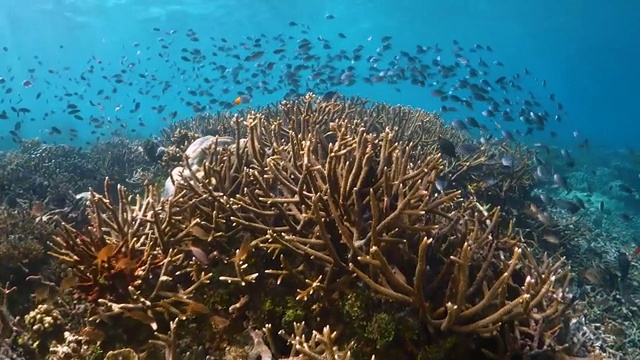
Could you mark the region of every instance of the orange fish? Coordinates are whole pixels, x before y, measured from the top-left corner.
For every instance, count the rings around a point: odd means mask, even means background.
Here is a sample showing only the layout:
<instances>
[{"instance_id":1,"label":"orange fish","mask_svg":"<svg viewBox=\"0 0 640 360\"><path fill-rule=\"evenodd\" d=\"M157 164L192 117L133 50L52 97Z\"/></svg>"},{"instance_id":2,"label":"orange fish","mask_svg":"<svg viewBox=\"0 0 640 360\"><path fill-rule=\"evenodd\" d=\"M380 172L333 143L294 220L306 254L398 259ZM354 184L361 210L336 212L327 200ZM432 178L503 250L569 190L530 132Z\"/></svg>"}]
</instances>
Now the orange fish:
<instances>
[{"instance_id":1,"label":"orange fish","mask_svg":"<svg viewBox=\"0 0 640 360\"><path fill-rule=\"evenodd\" d=\"M251 97L248 95L244 95L244 94L239 96L234 100L234 104L237 105L246 104L250 102L251 101Z\"/></svg>"},{"instance_id":2,"label":"orange fish","mask_svg":"<svg viewBox=\"0 0 640 360\"><path fill-rule=\"evenodd\" d=\"M113 244L108 244L99 251L96 256L96 260L94 261L99 267L101 263L107 261L110 257L114 255L116 248Z\"/></svg>"},{"instance_id":3,"label":"orange fish","mask_svg":"<svg viewBox=\"0 0 640 360\"><path fill-rule=\"evenodd\" d=\"M45 210L45 206L42 202L38 201L36 202L34 202L31 211L31 215L35 217L40 216L44 211Z\"/></svg>"}]
</instances>

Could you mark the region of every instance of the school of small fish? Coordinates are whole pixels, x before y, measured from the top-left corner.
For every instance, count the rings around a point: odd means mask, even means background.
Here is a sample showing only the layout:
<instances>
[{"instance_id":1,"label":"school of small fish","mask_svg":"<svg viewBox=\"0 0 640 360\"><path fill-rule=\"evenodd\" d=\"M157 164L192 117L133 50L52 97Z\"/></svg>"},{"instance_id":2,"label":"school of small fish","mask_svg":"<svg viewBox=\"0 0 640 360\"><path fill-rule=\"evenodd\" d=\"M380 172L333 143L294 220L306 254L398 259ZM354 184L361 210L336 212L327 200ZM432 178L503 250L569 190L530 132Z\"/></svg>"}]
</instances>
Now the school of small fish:
<instances>
[{"instance_id":1,"label":"school of small fish","mask_svg":"<svg viewBox=\"0 0 640 360\"><path fill-rule=\"evenodd\" d=\"M249 36L236 44L223 37L203 36L192 29L182 30L154 28L150 30L158 36L156 42L147 44L136 42L123 48L123 54L115 61L89 56L82 67L56 67L48 64L36 54L30 59L12 58L11 48L4 46L0 51L7 63L19 63L28 69L19 72L10 67L0 70L0 121L14 124L2 138L20 142L24 128L31 125L42 128L39 138L47 142L77 143L79 133L91 126L93 138L85 142L116 136L137 135L148 123L167 122L205 112L233 109L269 95L277 95L276 99L296 97L311 92L331 97L355 85L386 86L398 92L407 91L407 83L423 89L425 100L433 96L440 104L437 108L440 112L454 115L453 124L468 131L475 129L485 132L497 125L504 138L511 139L517 135L528 135L537 130L542 131L549 120L560 121L565 114L563 105L555 99L555 94L535 95L527 83L536 83L543 91L547 82L535 78L527 68L515 74L507 74L501 61L495 60L492 46L479 44L466 48L455 40L451 46L429 45L416 45L412 51L394 50L392 36L370 37L354 47L345 32L323 36L313 35L311 27L292 21L288 24L292 32L286 34ZM524 129L508 130L502 126L510 121L524 123ZM59 45L59 52L66 51L65 45ZM551 109L545 111L543 102Z\"/></svg>"}]
</instances>

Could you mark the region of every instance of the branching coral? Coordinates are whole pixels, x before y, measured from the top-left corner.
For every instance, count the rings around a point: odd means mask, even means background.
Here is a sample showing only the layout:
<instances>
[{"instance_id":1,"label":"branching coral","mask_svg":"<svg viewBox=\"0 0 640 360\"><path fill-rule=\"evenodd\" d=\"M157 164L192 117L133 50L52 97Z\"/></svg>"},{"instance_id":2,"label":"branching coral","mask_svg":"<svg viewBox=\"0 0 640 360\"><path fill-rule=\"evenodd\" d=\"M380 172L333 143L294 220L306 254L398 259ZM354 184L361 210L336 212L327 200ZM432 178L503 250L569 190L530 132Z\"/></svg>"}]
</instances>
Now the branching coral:
<instances>
[{"instance_id":1,"label":"branching coral","mask_svg":"<svg viewBox=\"0 0 640 360\"><path fill-rule=\"evenodd\" d=\"M322 360L348 360L352 359L350 351L339 348L336 344L337 333L332 331L328 325L321 332L313 331L308 339L305 334L306 331L304 323L296 323L294 326L294 332L291 336L281 332L281 336L285 337L292 345L292 350L288 359L293 359L300 355L305 359Z\"/></svg>"},{"instance_id":2,"label":"branching coral","mask_svg":"<svg viewBox=\"0 0 640 360\"><path fill-rule=\"evenodd\" d=\"M106 319L120 314L145 323L156 329L160 320L186 316L188 311L183 310L193 304L191 297L196 289L206 283L211 276L190 266L192 262L191 250L181 242L187 232L180 229L180 214L168 203L166 214L153 206L158 202L150 186L145 199L137 195L134 205L129 206L131 198L120 185L117 196L120 206L114 206L108 199L111 195L105 197L92 193L90 204L92 225L82 234L70 226L65 225L62 232L51 244L54 250L52 254L68 264L74 273L65 281L100 307L95 319Z\"/></svg>"},{"instance_id":3,"label":"branching coral","mask_svg":"<svg viewBox=\"0 0 640 360\"><path fill-rule=\"evenodd\" d=\"M184 318L186 314L178 305L194 306L193 296L210 279L219 290L228 282L246 290L240 304L229 309L235 313L254 298L287 294L310 304L317 327L336 319L316 315L332 311L331 304L357 287L367 286L377 297L415 312L426 333L412 355L418 355L419 348L460 333L494 340L482 348L486 356L501 357L516 354L560 351L563 345L556 341L567 303L568 270L562 260L533 256L505 211L509 196L521 196L530 182L524 152L501 145L486 145L472 155L449 160L440 155L438 140L443 135L458 143L466 140L463 135L444 125L439 118L421 111L355 100L328 103L309 95L303 99L228 118L221 129L233 129L231 141L223 147L214 142L206 150L206 161L195 166L185 158L182 175L173 178L175 189L166 200L159 199L153 186L132 205L124 189L119 188L119 206L94 193L89 204L93 225L81 233L68 226L53 243L54 254L70 265L78 279L76 289L98 303L102 317L123 314L154 325L157 315ZM506 153L516 157L519 165L505 170L495 156ZM336 334L328 330L314 335L314 342L337 341ZM395 335L385 329L384 344L391 344ZM301 352L302 332L291 345ZM443 177L449 185L443 189L436 184ZM215 260L216 269L201 266Z\"/></svg>"},{"instance_id":4,"label":"branching coral","mask_svg":"<svg viewBox=\"0 0 640 360\"><path fill-rule=\"evenodd\" d=\"M471 161L445 162L437 152L435 139L441 134L442 122L422 112L398 111L407 129L409 140L395 127L382 128L379 113L359 103L318 103L310 96L297 103L283 102L280 113L249 114L245 119L247 145L234 147L224 154L213 152L197 182L182 182L181 201L190 217L203 220L200 224L217 239L245 238L248 248L267 250L280 265L264 272L299 280L298 299L305 300L315 292L330 295L339 291L356 276L380 295L418 309L421 317L433 333L452 331L501 338L504 346L511 351L550 349L552 343L541 341L540 333L551 342L565 307L567 272L562 261L536 260L521 240L514 236L509 222L500 222L501 208L487 210L476 198L474 189L485 187L469 173L473 164L490 164L481 154ZM467 183L443 193L436 188L435 181L441 175L466 177ZM245 275L242 258L236 255L235 276L224 278L243 284L256 278L258 271ZM505 192L512 185L526 183L526 176L518 180L519 173L510 173L510 182L503 184ZM516 335L518 342L504 336L506 328Z\"/></svg>"}]
</instances>

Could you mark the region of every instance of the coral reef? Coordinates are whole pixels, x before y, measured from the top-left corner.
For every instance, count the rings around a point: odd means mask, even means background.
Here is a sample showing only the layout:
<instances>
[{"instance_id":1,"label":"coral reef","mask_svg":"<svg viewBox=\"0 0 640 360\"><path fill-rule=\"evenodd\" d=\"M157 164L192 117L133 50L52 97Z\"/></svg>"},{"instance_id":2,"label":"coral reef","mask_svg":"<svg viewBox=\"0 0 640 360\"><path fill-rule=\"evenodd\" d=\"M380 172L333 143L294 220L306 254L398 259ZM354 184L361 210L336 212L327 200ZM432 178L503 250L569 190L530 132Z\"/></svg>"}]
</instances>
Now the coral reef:
<instances>
[{"instance_id":1,"label":"coral reef","mask_svg":"<svg viewBox=\"0 0 640 360\"><path fill-rule=\"evenodd\" d=\"M75 195L90 188L103 193L104 177L108 176L118 183L127 185L131 191L144 189L144 181L153 178L159 167L146 157L142 148L142 143L121 138L115 138L101 142L88 149L76 148L64 145L45 145L36 140L23 142L19 151L0 153L0 201L10 208L29 208L34 201L42 202L47 209L60 209L70 205L73 201Z\"/></svg>"},{"instance_id":2,"label":"coral reef","mask_svg":"<svg viewBox=\"0 0 640 360\"><path fill-rule=\"evenodd\" d=\"M235 131L228 147L209 140L206 161L190 162L187 155L180 176L174 176L175 192L164 201L150 184L144 196L131 197L119 186L117 196L92 194L88 206L92 225L82 232L67 225L52 244L54 254L73 270L74 291L95 305L93 321L135 320L149 325L161 339L175 321L211 312L225 304L241 317L225 315L228 321L248 321L264 326L273 321L273 314L259 314L265 303L278 298L288 299L282 312L295 336L290 340L296 349L304 337L293 323L303 321L314 329L340 325L336 311L339 300L362 286L372 294L370 301L381 309L359 334L369 333L368 337L349 339L361 353L388 354L398 341L411 345L403 357L414 357L431 344L438 343L458 333L477 337L483 346L467 350L490 357L560 352L566 347L557 338L570 297L567 290L568 270L563 261L545 256L539 261L517 233L505 209L529 190L531 181L527 173L526 151L497 145L482 147L477 153L457 159L448 159L438 151L438 138L445 137L461 143L465 136L445 126L439 118L418 110L374 104L355 99L342 102L321 102L310 95L300 100L226 119L226 128ZM208 296L225 288L234 304L205 303ZM505 170L495 156L507 153L518 158L519 165ZM311 335L310 342L340 341L328 330ZM400 329L405 325L421 332L420 336L407 338ZM402 307L406 317L417 317L415 325L395 313ZM438 178L445 178L448 184L443 190L435 185ZM359 332L345 327L341 332L354 337ZM283 348L273 348L274 354L281 354ZM297 316L290 311L304 308Z\"/></svg>"},{"instance_id":3,"label":"coral reef","mask_svg":"<svg viewBox=\"0 0 640 360\"><path fill-rule=\"evenodd\" d=\"M572 280L572 270L559 252L580 259L570 248L571 239L588 235L583 224L544 207L535 191L530 150L515 143L491 142L456 153L456 149L473 142L467 134L445 125L438 116L414 109L353 98L327 101L310 95L253 111L201 116L174 124L161 138L139 143L118 142L112 154L93 163L94 173L108 178L100 184L90 179L72 194L92 188L62 206L22 215L48 230L34 237L40 254L50 251L57 270L24 280L42 294L34 296L38 306L14 318L8 308L0 318L8 349L20 348L34 356L56 359L81 358L286 358L341 359L396 358L400 359L559 358L607 352L607 345L578 309L588 303ZM102 145L79 153L83 163L108 150ZM26 144L23 153L33 154L42 145ZM20 203L44 199L19 195ZM5 300L18 294L7 285ZM4 157L18 159L19 153Z\"/></svg>"}]
</instances>

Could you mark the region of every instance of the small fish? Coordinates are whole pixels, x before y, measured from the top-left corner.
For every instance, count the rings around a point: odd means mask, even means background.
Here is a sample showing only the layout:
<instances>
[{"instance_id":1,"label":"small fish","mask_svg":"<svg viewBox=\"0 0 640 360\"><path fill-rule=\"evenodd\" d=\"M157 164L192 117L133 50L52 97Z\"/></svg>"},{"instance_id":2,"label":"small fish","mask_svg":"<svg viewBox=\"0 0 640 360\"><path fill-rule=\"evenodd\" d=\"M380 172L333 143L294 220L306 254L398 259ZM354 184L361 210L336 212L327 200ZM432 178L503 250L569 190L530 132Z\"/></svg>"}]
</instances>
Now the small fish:
<instances>
[{"instance_id":1,"label":"small fish","mask_svg":"<svg viewBox=\"0 0 640 360\"><path fill-rule=\"evenodd\" d=\"M45 208L45 204L39 201L36 201L32 206L31 211L31 215L35 217L37 217L41 215L44 212Z\"/></svg>"},{"instance_id":2,"label":"small fish","mask_svg":"<svg viewBox=\"0 0 640 360\"><path fill-rule=\"evenodd\" d=\"M490 187L496 184L498 181L495 177L489 176L485 176L481 178L482 182L486 185L484 186Z\"/></svg>"},{"instance_id":3,"label":"small fish","mask_svg":"<svg viewBox=\"0 0 640 360\"><path fill-rule=\"evenodd\" d=\"M630 221L633 217L632 216L625 213L621 213L619 216L619 217L622 221L626 222Z\"/></svg>"},{"instance_id":4,"label":"small fish","mask_svg":"<svg viewBox=\"0 0 640 360\"><path fill-rule=\"evenodd\" d=\"M501 158L501 162L504 167L513 168L515 164L515 159L513 156L509 155L506 155Z\"/></svg>"},{"instance_id":5,"label":"small fish","mask_svg":"<svg viewBox=\"0 0 640 360\"><path fill-rule=\"evenodd\" d=\"M559 187L565 189L570 194L571 190L568 185L567 180L561 175L557 173L553 175L553 180L554 184L553 187Z\"/></svg>"},{"instance_id":6,"label":"small fish","mask_svg":"<svg viewBox=\"0 0 640 360\"><path fill-rule=\"evenodd\" d=\"M545 205L550 206L554 205L555 202L553 198L552 198L547 194L540 194L539 196L542 201Z\"/></svg>"},{"instance_id":7,"label":"small fish","mask_svg":"<svg viewBox=\"0 0 640 360\"><path fill-rule=\"evenodd\" d=\"M237 105L246 104L250 102L251 101L251 97L248 95L244 94L239 96L234 100L234 104Z\"/></svg>"},{"instance_id":8,"label":"small fish","mask_svg":"<svg viewBox=\"0 0 640 360\"><path fill-rule=\"evenodd\" d=\"M620 273L620 278L621 282L624 282L627 278L629 274L631 267L631 260L627 253L621 250L618 253L617 259L618 265L618 269Z\"/></svg>"},{"instance_id":9,"label":"small fish","mask_svg":"<svg viewBox=\"0 0 640 360\"><path fill-rule=\"evenodd\" d=\"M452 122L452 125L458 129L462 131L469 131L469 130L466 124L462 120L458 119L454 119Z\"/></svg>"},{"instance_id":10,"label":"small fish","mask_svg":"<svg viewBox=\"0 0 640 360\"><path fill-rule=\"evenodd\" d=\"M582 209L580 205L577 203L573 201L560 199L557 199L555 203L557 207L566 210L571 214L574 214L578 212Z\"/></svg>"},{"instance_id":11,"label":"small fish","mask_svg":"<svg viewBox=\"0 0 640 360\"><path fill-rule=\"evenodd\" d=\"M562 148L561 153L566 162L566 166L571 168L575 166L575 161L570 153L567 149L563 149Z\"/></svg>"},{"instance_id":12,"label":"small fish","mask_svg":"<svg viewBox=\"0 0 640 360\"><path fill-rule=\"evenodd\" d=\"M50 288L48 285L40 284L35 291L33 296L36 303L41 303L46 301L49 300L51 293Z\"/></svg>"},{"instance_id":13,"label":"small fish","mask_svg":"<svg viewBox=\"0 0 640 360\"><path fill-rule=\"evenodd\" d=\"M201 240L209 240L210 234L208 233L199 226L198 225L194 225L190 227L190 230L192 234Z\"/></svg>"},{"instance_id":14,"label":"small fish","mask_svg":"<svg viewBox=\"0 0 640 360\"><path fill-rule=\"evenodd\" d=\"M105 336L103 332L95 328L88 326L86 327L80 331L80 335L85 338L92 340L96 342L101 342L104 338Z\"/></svg>"},{"instance_id":15,"label":"small fish","mask_svg":"<svg viewBox=\"0 0 640 360\"><path fill-rule=\"evenodd\" d=\"M451 158L457 158L456 148L454 144L449 140L448 139L441 136L439 136L438 140L438 144L440 151L441 154Z\"/></svg>"},{"instance_id":16,"label":"small fish","mask_svg":"<svg viewBox=\"0 0 640 360\"><path fill-rule=\"evenodd\" d=\"M633 194L635 191L636 190L632 188L625 184L621 183L618 186L621 191L628 194Z\"/></svg>"},{"instance_id":17,"label":"small fish","mask_svg":"<svg viewBox=\"0 0 640 360\"><path fill-rule=\"evenodd\" d=\"M321 100L325 102L330 102L336 100L337 96L338 98L339 96L338 92L334 91L328 91L321 96Z\"/></svg>"},{"instance_id":18,"label":"small fish","mask_svg":"<svg viewBox=\"0 0 640 360\"><path fill-rule=\"evenodd\" d=\"M447 186L447 182L446 178L442 176L438 176L437 178L436 176L435 183L436 187L440 192L444 192Z\"/></svg>"},{"instance_id":19,"label":"small fish","mask_svg":"<svg viewBox=\"0 0 640 360\"><path fill-rule=\"evenodd\" d=\"M195 301L189 301L185 310L189 314L194 315L203 314L207 314L209 313L209 309L203 304Z\"/></svg>"},{"instance_id":20,"label":"small fish","mask_svg":"<svg viewBox=\"0 0 640 360\"><path fill-rule=\"evenodd\" d=\"M553 226L555 223L553 219L549 213L547 212L539 212L537 215L539 221L545 225L548 226Z\"/></svg>"},{"instance_id":21,"label":"small fish","mask_svg":"<svg viewBox=\"0 0 640 360\"><path fill-rule=\"evenodd\" d=\"M474 117L467 117L465 120L468 125L475 128L480 128L480 125Z\"/></svg>"},{"instance_id":22,"label":"small fish","mask_svg":"<svg viewBox=\"0 0 640 360\"><path fill-rule=\"evenodd\" d=\"M230 323L231 322L227 319L216 315L212 315L214 316L211 316L210 321L212 325L215 330L221 330L227 327Z\"/></svg>"},{"instance_id":23,"label":"small fish","mask_svg":"<svg viewBox=\"0 0 640 360\"><path fill-rule=\"evenodd\" d=\"M515 139L513 135L510 131L506 130L503 130L501 131L504 139L511 142L511 141L515 141Z\"/></svg>"},{"instance_id":24,"label":"small fish","mask_svg":"<svg viewBox=\"0 0 640 360\"><path fill-rule=\"evenodd\" d=\"M96 256L96 260L93 262L99 265L103 262L107 261L111 256L113 256L116 249L115 245L111 244L108 244L99 251Z\"/></svg>"},{"instance_id":25,"label":"small fish","mask_svg":"<svg viewBox=\"0 0 640 360\"><path fill-rule=\"evenodd\" d=\"M239 263L243 261L251 250L251 242L247 240L246 240L244 241L243 241L239 249L236 250L236 255L230 261L235 262Z\"/></svg>"},{"instance_id":26,"label":"small fish","mask_svg":"<svg viewBox=\"0 0 640 360\"><path fill-rule=\"evenodd\" d=\"M472 143L463 143L459 145L458 149L458 153L464 156L469 156L474 154L481 150L482 149L478 146Z\"/></svg>"},{"instance_id":27,"label":"small fish","mask_svg":"<svg viewBox=\"0 0 640 360\"><path fill-rule=\"evenodd\" d=\"M555 245L560 244L561 240L560 239L560 235L558 231L547 228L543 231L543 238L548 242Z\"/></svg>"},{"instance_id":28,"label":"small fish","mask_svg":"<svg viewBox=\"0 0 640 360\"><path fill-rule=\"evenodd\" d=\"M121 271L121 270L126 272L129 271L136 269L136 262L131 259L127 257L121 257L121 258L117 260L114 267L115 271Z\"/></svg>"},{"instance_id":29,"label":"small fish","mask_svg":"<svg viewBox=\"0 0 640 360\"><path fill-rule=\"evenodd\" d=\"M209 259L207 254L201 249L195 246L191 245L189 248L194 256L195 259L199 261L202 265L206 265L209 263Z\"/></svg>"},{"instance_id":30,"label":"small fish","mask_svg":"<svg viewBox=\"0 0 640 360\"><path fill-rule=\"evenodd\" d=\"M254 61L258 60L263 57L264 53L264 51L256 51L245 57L244 61Z\"/></svg>"},{"instance_id":31,"label":"small fish","mask_svg":"<svg viewBox=\"0 0 640 360\"><path fill-rule=\"evenodd\" d=\"M550 174L549 170L545 166L541 165L538 165L536 169L536 171L535 176L540 180L546 180L549 178Z\"/></svg>"},{"instance_id":32,"label":"small fish","mask_svg":"<svg viewBox=\"0 0 640 360\"><path fill-rule=\"evenodd\" d=\"M78 281L78 279L75 275L71 274L70 274L63 278L59 286L59 292L63 292L68 289L70 289L76 286Z\"/></svg>"}]
</instances>

